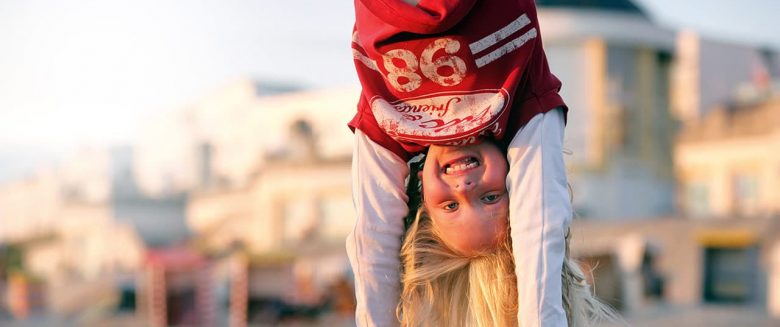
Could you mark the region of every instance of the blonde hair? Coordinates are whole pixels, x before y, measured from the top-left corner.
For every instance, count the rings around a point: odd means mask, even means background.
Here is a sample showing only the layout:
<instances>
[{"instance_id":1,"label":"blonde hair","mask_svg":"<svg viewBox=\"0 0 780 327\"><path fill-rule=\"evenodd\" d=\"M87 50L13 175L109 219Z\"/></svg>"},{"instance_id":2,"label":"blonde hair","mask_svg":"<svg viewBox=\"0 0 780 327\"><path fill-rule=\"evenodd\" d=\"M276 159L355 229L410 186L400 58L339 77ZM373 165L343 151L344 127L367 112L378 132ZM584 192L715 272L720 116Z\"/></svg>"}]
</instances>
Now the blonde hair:
<instances>
[{"instance_id":1,"label":"blonde hair","mask_svg":"<svg viewBox=\"0 0 780 327\"><path fill-rule=\"evenodd\" d=\"M438 235L427 213L421 206L406 234L401 251L401 258L403 267L401 300L397 308L398 317L403 327L430 326L517 326L517 291L510 237L508 231L502 236L503 240L495 250L474 256L465 256L449 248ZM579 265L569 258L569 232L566 237L566 254L562 270L563 304L570 326L594 326L604 320L618 320L612 310L594 297Z\"/></svg>"}]
</instances>

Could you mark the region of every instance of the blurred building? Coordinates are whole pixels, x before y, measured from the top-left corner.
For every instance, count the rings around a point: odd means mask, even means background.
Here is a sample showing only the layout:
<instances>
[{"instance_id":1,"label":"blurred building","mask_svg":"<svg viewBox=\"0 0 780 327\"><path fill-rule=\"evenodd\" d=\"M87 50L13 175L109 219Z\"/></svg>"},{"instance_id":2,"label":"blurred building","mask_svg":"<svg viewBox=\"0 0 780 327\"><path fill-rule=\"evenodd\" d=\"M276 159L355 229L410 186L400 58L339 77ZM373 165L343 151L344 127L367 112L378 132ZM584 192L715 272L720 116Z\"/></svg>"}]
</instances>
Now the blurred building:
<instances>
[{"instance_id":1,"label":"blurred building","mask_svg":"<svg viewBox=\"0 0 780 327\"><path fill-rule=\"evenodd\" d=\"M158 198L184 193L188 194L186 208L187 223L193 234L189 244L204 255L212 269L218 303L229 302L229 320L239 326L246 321L272 323L289 315L316 315L330 299L328 290L347 278L349 270L343 241L355 222L350 191L350 177L352 137L346 123L354 113L358 91L357 87L263 95L257 82L239 81L151 124L137 147L138 151L132 165L139 193ZM236 260L246 262L237 266Z\"/></svg>"},{"instance_id":2,"label":"blurred building","mask_svg":"<svg viewBox=\"0 0 780 327\"><path fill-rule=\"evenodd\" d=\"M162 247L184 243L191 235L185 221L185 209L189 194L185 192L174 192L162 194L152 194L145 192L139 186L137 169L134 165L137 151L134 146L120 146L110 149L110 169L111 191L108 203L113 220L131 225L147 247Z\"/></svg>"},{"instance_id":3,"label":"blurred building","mask_svg":"<svg viewBox=\"0 0 780 327\"><path fill-rule=\"evenodd\" d=\"M145 259L145 266L142 273L143 278L137 294L137 313L146 318L146 325L154 327L177 326L214 326L217 307L216 299L213 294L213 282L211 278L211 272L212 268L204 256L190 249L181 247L171 247L169 248L149 251Z\"/></svg>"},{"instance_id":4,"label":"blurred building","mask_svg":"<svg viewBox=\"0 0 780 327\"><path fill-rule=\"evenodd\" d=\"M136 233L126 224L115 221L112 217L110 201L111 187L107 152L91 149L84 149L76 153L60 167L44 170L26 179L0 186L0 211L3 223L0 234L0 241L25 245L25 265L31 272L49 281L58 281L67 277L92 278L106 271L129 270L136 266L143 248ZM126 253L124 257L117 257L115 253Z\"/></svg>"},{"instance_id":5,"label":"blurred building","mask_svg":"<svg viewBox=\"0 0 780 327\"><path fill-rule=\"evenodd\" d=\"M677 118L684 123L695 122L705 117L710 111L735 97L754 96L758 93L771 89L773 80L780 78L780 57L775 50L702 37L693 31L683 31L678 34L676 45L675 65L672 83L672 108Z\"/></svg>"},{"instance_id":6,"label":"blurred building","mask_svg":"<svg viewBox=\"0 0 780 327\"><path fill-rule=\"evenodd\" d=\"M778 99L770 96L777 73L777 56L770 50L705 39L689 32L677 33L655 25L649 15L632 1L538 0L542 35L551 70L563 81L562 95L570 108L565 145L573 153L567 157L576 213L585 218L607 218L574 220L572 253L585 262L598 296L630 315L654 307L693 308L709 304L735 304L764 312L779 312L780 294L776 249L780 232L777 203L779 161L769 149L780 148L777 142Z\"/></svg>"},{"instance_id":7,"label":"blurred building","mask_svg":"<svg viewBox=\"0 0 780 327\"><path fill-rule=\"evenodd\" d=\"M680 207L688 216L702 218L767 217L780 216L780 154L771 150L780 148L780 95L774 95L747 101L737 101L715 107L699 121L689 124L680 134L675 154L680 190Z\"/></svg>"},{"instance_id":8,"label":"blurred building","mask_svg":"<svg viewBox=\"0 0 780 327\"><path fill-rule=\"evenodd\" d=\"M562 95L570 109L564 145L572 154L565 159L571 170L570 181L573 189L575 211L581 216L591 218L633 219L671 214L674 210L674 197L675 185L671 153L675 124L670 109L669 85L675 46L675 33L654 23L646 13L631 0L592 1L572 0L539 0L539 16L544 44L551 70L563 82Z\"/></svg>"},{"instance_id":9,"label":"blurred building","mask_svg":"<svg viewBox=\"0 0 780 327\"><path fill-rule=\"evenodd\" d=\"M188 237L184 217L185 201L179 200L178 210L169 199L151 199L138 192L131 167L132 147L118 147L113 149L95 149L85 148L70 155L56 168L45 169L24 180L8 183L0 188L0 212L3 224L0 230L0 241L16 245L23 254L22 272L32 280L38 280L43 285L46 308L53 313L72 314L100 306L108 310L114 305L124 284L133 282L134 274L140 267L146 247L181 240ZM178 212L178 226L176 222L176 212Z\"/></svg>"},{"instance_id":10,"label":"blurred building","mask_svg":"<svg viewBox=\"0 0 780 327\"><path fill-rule=\"evenodd\" d=\"M229 272L222 277L229 279L244 276L246 308L240 309L241 304L232 304L234 320L236 309L251 322L272 322L282 318L287 311L305 316L317 314L329 294L327 290L348 275L348 265L343 241L355 222L351 199L350 150L351 134L342 120L337 124L330 119L351 114L354 109L354 88L343 92L302 92L265 98L261 103L265 106L257 109L274 113L281 118L258 120L259 125L249 129L278 131L274 138L286 140L281 145L272 145L258 161L255 170L243 187L214 186L195 195L188 207L188 221L197 234L197 244L208 253L219 253L238 248L245 252L249 259L244 267L246 273ZM335 139L345 140L328 145L324 143ZM329 120L317 118L330 115Z\"/></svg>"},{"instance_id":11,"label":"blurred building","mask_svg":"<svg viewBox=\"0 0 780 327\"><path fill-rule=\"evenodd\" d=\"M562 94L570 109L564 146L572 152L566 159L571 170L570 179L573 188L575 209L580 216L591 218L644 218L675 213L677 192L673 166L673 142L681 124L692 123L704 117L708 110L737 96L754 96L771 88L773 78L780 76L777 52L749 46L706 39L691 32L676 33L657 25L643 9L630 0L589 1L575 0L545 0L538 3L545 48L552 71L563 81Z\"/></svg>"},{"instance_id":12,"label":"blurred building","mask_svg":"<svg viewBox=\"0 0 780 327\"><path fill-rule=\"evenodd\" d=\"M138 177L138 185L142 193L154 196L173 194L214 187L225 188L241 188L250 183L255 172L262 167L267 156L284 150L289 138L287 130L293 122L300 120L312 122L316 132L327 131L318 135L318 145L322 157L338 157L351 153L351 135L345 125L354 113L356 100L360 90L356 87L339 88L305 92L284 92L270 93L266 84L247 80L239 80L225 86L181 109L151 122L143 133L136 147L137 155L133 162L134 170Z\"/></svg>"},{"instance_id":13,"label":"blurred building","mask_svg":"<svg viewBox=\"0 0 780 327\"><path fill-rule=\"evenodd\" d=\"M354 219L350 193L350 158L338 160L325 160L302 163L280 162L269 163L257 176L254 183L245 189L239 190L199 194L189 205L188 214L190 225L198 232L199 240L209 247L226 248L235 243L242 243L253 253L263 253L271 251L290 250L303 246L322 246L311 241L328 242L342 250L344 237L351 230Z\"/></svg>"},{"instance_id":14,"label":"blurred building","mask_svg":"<svg viewBox=\"0 0 780 327\"><path fill-rule=\"evenodd\" d=\"M687 123L679 135L675 152L677 176L680 190L679 199L681 211L688 217L698 220L698 224L721 229L704 240L710 244L704 252L704 274L710 281L720 279L721 287L704 283L704 300L710 300L720 292L766 306L775 317L780 318L780 264L778 260L780 244L780 163L780 157L772 149L780 148L780 95L769 83L754 85L755 89L714 107L699 120ZM746 283L752 277L756 284Z\"/></svg>"},{"instance_id":15,"label":"blurred building","mask_svg":"<svg viewBox=\"0 0 780 327\"><path fill-rule=\"evenodd\" d=\"M57 215L62 206L65 195L62 185L63 184L56 171L52 169L47 169L25 179L5 184L0 187L0 215L2 215L2 227L0 231L0 239L6 242L19 241L34 236L50 233L53 228L60 220Z\"/></svg>"},{"instance_id":16,"label":"blurred building","mask_svg":"<svg viewBox=\"0 0 780 327\"><path fill-rule=\"evenodd\" d=\"M780 222L776 219L747 218L722 220L695 220L669 217L621 222L591 221L575 221L572 228L572 254L583 261L593 277L592 281L597 295L625 313L633 314L662 307L693 308L709 304L728 304L753 308L758 312L767 312L771 303L780 299L776 280L780 270L775 249L780 233Z\"/></svg>"},{"instance_id":17,"label":"blurred building","mask_svg":"<svg viewBox=\"0 0 780 327\"><path fill-rule=\"evenodd\" d=\"M137 309L132 297L144 303L145 296L160 293L149 288L155 281L135 272L173 269L163 274L173 286L168 295L188 289L187 268L165 260L170 252L195 250L218 277L208 298L225 300L235 293L218 285L226 280L238 286L241 274L230 264L238 253L247 253L245 311L248 316L270 300L289 305L327 299L322 293L349 272L342 243L354 220L349 191L350 173L351 134L345 124L354 112L357 87L285 94L294 88L239 81L177 112L150 123L137 144L106 149L84 149L63 160L62 164L26 179L3 185L0 191L0 212L3 218L0 241L23 245L24 267L45 289L43 303L54 313L72 314L93 306L111 310L112 305ZM188 322L192 317L168 310L165 319ZM142 315L154 312L143 305L138 312ZM187 298L169 305L186 305ZM17 281L14 285L34 285ZM199 282L190 286L205 287Z\"/></svg>"},{"instance_id":18,"label":"blurred building","mask_svg":"<svg viewBox=\"0 0 780 327\"><path fill-rule=\"evenodd\" d=\"M700 120L686 123L678 135L675 147L675 169L678 179L680 215L629 221L600 222L596 221L574 221L573 253L592 265L596 293L626 312L638 312L660 302L685 307L694 307L707 304L734 304L755 309L780 319L780 250L780 192L780 160L771 149L779 148L778 139L780 124L780 96L775 92L768 90L755 96L732 100L708 111Z\"/></svg>"}]
</instances>

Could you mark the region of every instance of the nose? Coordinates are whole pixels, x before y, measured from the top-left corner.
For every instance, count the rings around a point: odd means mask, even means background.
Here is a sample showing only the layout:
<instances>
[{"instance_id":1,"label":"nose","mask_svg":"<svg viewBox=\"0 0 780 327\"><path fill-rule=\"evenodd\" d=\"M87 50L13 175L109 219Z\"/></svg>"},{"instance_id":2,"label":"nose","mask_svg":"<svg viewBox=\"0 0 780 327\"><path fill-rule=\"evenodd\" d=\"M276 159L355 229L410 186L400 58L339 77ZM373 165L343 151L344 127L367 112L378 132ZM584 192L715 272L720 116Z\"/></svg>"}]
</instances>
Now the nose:
<instances>
[{"instance_id":1,"label":"nose","mask_svg":"<svg viewBox=\"0 0 780 327\"><path fill-rule=\"evenodd\" d=\"M455 182L455 190L459 191L464 192L468 191L474 188L476 184L475 182L469 179L462 179L464 180L459 180Z\"/></svg>"}]
</instances>

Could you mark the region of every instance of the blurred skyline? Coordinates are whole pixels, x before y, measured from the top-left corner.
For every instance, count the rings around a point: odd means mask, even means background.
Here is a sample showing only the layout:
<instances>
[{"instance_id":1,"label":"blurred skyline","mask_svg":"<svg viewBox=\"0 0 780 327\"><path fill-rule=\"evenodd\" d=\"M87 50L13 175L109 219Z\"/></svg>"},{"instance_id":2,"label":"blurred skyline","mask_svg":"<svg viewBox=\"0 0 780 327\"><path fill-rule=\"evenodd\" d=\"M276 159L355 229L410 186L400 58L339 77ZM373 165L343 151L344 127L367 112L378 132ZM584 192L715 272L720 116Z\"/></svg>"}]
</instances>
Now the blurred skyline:
<instances>
[{"instance_id":1,"label":"blurred skyline","mask_svg":"<svg viewBox=\"0 0 780 327\"><path fill-rule=\"evenodd\" d=\"M67 4L55 1L0 0L0 43L4 49L0 54L0 137L0 182L15 178L37 165L82 146L102 146L131 143L147 121L163 113L184 107L219 87L247 76L262 83L281 83L317 88L356 83L349 43L353 12L351 1L326 2L307 0L294 2L241 0L228 2L184 1L85 1ZM709 1L637 0L661 26L679 30L692 29L709 38L763 45L780 48L780 36L768 27L776 24L773 15L780 10L780 2L771 0L731 1Z\"/></svg>"},{"instance_id":2,"label":"blurred skyline","mask_svg":"<svg viewBox=\"0 0 780 327\"><path fill-rule=\"evenodd\" d=\"M0 176L0 326L150 326L292 324L298 326L355 325L354 276L346 251L360 213L353 208L351 169L354 137L346 127L360 92L349 49L353 2L286 2L269 0L218 2L88 0L72 6L52 1L0 1ZM767 149L780 148L780 40L771 29L778 0L731 1L611 0L536 0L549 67L564 84L559 93L571 108L563 144L573 212L568 253L579 263L593 292L636 326L780 325L780 155Z\"/></svg>"}]
</instances>

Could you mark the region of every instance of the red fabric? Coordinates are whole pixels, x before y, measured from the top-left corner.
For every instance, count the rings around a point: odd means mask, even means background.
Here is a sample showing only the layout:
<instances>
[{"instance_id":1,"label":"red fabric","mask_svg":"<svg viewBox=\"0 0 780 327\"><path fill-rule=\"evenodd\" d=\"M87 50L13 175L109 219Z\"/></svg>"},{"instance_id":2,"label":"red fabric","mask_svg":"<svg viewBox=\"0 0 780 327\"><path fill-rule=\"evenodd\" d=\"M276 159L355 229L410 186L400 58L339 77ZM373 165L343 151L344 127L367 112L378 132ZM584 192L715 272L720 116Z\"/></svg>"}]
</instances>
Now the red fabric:
<instances>
[{"instance_id":1,"label":"red fabric","mask_svg":"<svg viewBox=\"0 0 780 327\"><path fill-rule=\"evenodd\" d=\"M421 34L430 34L443 32L457 24L469 11L473 5L478 1L474 0L421 0L416 7L397 0L360 0L358 1L383 22L389 24L402 31L411 32Z\"/></svg>"},{"instance_id":2,"label":"red fabric","mask_svg":"<svg viewBox=\"0 0 780 327\"><path fill-rule=\"evenodd\" d=\"M348 126L361 129L374 141L406 160L433 144L451 145L467 144L484 135L499 140L510 138L535 115L565 105L558 93L562 84L549 70L540 35L534 0L498 0L486 1L464 0L421 0L416 7L399 0L355 0L356 20L352 46L357 72L363 88L356 115Z\"/></svg>"}]
</instances>

